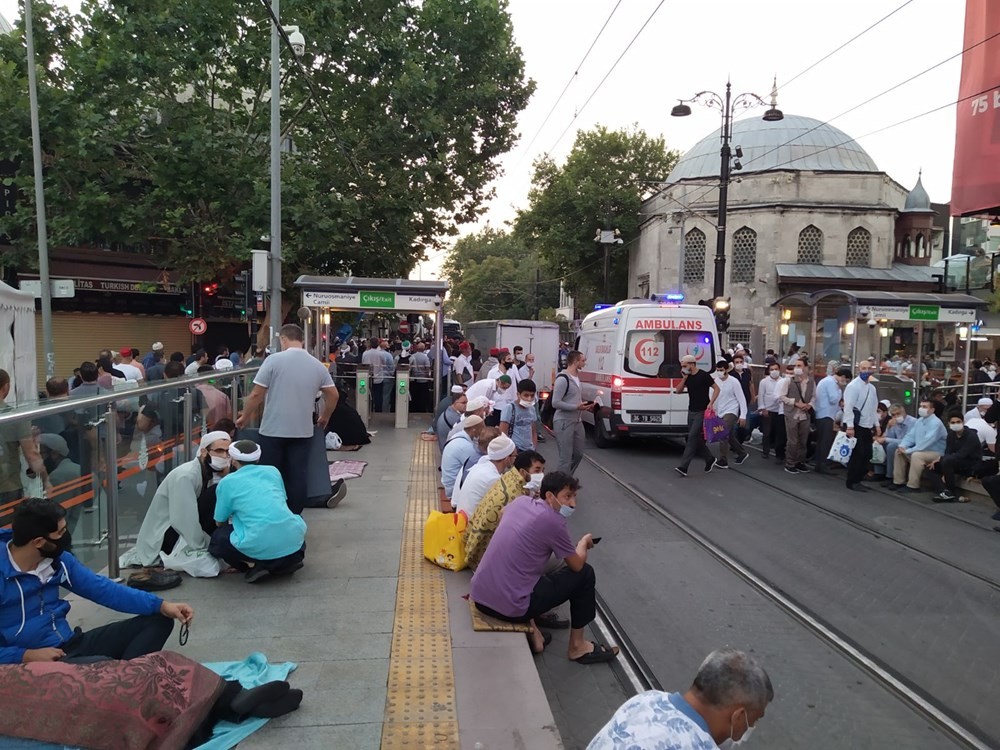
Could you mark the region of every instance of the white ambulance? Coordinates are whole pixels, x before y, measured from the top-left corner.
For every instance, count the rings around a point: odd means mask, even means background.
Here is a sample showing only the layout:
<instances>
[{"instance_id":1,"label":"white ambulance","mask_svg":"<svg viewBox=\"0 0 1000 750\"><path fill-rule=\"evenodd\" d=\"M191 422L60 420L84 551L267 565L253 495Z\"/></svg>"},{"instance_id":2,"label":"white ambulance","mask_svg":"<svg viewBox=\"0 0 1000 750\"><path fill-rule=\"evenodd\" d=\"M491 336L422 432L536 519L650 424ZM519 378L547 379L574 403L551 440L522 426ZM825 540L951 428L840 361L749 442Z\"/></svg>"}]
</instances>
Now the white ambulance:
<instances>
[{"instance_id":1,"label":"white ambulance","mask_svg":"<svg viewBox=\"0 0 1000 750\"><path fill-rule=\"evenodd\" d=\"M688 395L673 393L681 381L680 359L686 355L694 356L700 369L711 372L721 353L713 311L706 306L684 304L681 295L667 295L655 301L639 299L624 301L589 314L582 323L575 347L585 355L586 364L579 374L584 400L597 404L593 413L586 412L583 419L593 425L596 445L604 447L631 435L682 436L687 434Z\"/></svg>"}]
</instances>

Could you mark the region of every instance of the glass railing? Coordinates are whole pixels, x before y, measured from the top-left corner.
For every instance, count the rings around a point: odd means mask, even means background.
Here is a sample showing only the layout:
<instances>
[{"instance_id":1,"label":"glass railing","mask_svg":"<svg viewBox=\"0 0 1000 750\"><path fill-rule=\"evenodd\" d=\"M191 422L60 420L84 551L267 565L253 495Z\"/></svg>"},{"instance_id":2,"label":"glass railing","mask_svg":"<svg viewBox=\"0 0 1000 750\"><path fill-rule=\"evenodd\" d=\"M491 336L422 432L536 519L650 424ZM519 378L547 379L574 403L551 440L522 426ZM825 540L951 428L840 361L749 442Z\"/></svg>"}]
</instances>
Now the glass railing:
<instances>
[{"instance_id":1,"label":"glass railing","mask_svg":"<svg viewBox=\"0 0 1000 750\"><path fill-rule=\"evenodd\" d=\"M109 391L87 386L70 393L70 397L20 405L0 410L0 527L9 526L14 511L24 498L45 496L57 501L66 509L75 555L93 570L105 570L110 577L119 576L119 555L134 541L154 495L167 473L178 464L196 457L201 434L208 429L231 429L258 368L254 367L158 381L128 390ZM42 464L49 481L43 482Z\"/></svg>"}]
</instances>

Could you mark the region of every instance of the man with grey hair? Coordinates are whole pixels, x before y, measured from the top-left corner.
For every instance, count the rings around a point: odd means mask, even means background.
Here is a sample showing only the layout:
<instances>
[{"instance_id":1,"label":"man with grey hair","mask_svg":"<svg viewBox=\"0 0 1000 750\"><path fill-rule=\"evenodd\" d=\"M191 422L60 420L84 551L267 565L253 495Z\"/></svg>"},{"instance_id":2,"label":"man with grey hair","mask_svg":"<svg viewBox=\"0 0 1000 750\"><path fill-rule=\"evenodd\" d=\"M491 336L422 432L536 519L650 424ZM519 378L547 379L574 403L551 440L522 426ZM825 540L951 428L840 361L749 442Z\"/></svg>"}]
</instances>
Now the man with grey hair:
<instances>
[{"instance_id":1,"label":"man with grey hair","mask_svg":"<svg viewBox=\"0 0 1000 750\"><path fill-rule=\"evenodd\" d=\"M631 750L652 750L663 746L679 750L713 750L741 745L748 739L774 697L774 691L767 673L755 659L744 652L732 649L720 649L709 654L700 667L692 685L685 694L656 691L643 692L624 703L588 745L588 750L610 750L627 747Z\"/></svg>"}]
</instances>

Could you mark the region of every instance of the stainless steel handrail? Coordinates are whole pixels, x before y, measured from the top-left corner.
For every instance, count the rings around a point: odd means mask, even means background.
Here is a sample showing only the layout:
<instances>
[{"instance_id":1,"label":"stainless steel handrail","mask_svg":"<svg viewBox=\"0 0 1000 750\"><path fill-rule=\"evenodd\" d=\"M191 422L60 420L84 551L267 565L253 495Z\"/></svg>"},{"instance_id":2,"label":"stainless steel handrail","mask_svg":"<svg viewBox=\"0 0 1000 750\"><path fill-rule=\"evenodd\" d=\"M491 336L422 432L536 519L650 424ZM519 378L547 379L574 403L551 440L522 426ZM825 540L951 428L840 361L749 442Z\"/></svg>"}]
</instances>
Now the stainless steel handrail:
<instances>
[{"instance_id":1,"label":"stainless steel handrail","mask_svg":"<svg viewBox=\"0 0 1000 750\"><path fill-rule=\"evenodd\" d=\"M15 407L11 410L0 412L0 426L19 421L27 417L32 418L42 417L70 411L80 411L90 407L100 406L153 393L157 393L221 380L241 378L256 373L260 368L256 366L224 371L218 371L208 374L179 377L142 385L135 389L83 397L46 401L33 402Z\"/></svg>"}]
</instances>

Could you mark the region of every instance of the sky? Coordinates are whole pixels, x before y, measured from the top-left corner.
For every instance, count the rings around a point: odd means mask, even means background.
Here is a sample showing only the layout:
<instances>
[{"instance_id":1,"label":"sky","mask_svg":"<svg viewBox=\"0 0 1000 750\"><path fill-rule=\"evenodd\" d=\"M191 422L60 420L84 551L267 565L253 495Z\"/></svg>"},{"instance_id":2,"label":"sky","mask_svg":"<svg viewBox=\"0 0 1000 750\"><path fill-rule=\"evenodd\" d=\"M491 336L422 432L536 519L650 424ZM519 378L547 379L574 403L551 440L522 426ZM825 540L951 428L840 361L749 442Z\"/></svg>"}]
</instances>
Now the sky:
<instances>
[{"instance_id":1,"label":"sky","mask_svg":"<svg viewBox=\"0 0 1000 750\"><path fill-rule=\"evenodd\" d=\"M828 121L859 141L882 170L909 189L923 169L923 183L934 203L950 200L956 114L954 106L872 135L865 135L958 99L965 2L961 0L846 0L822 3L811 0L699 0L508 0L516 40L524 55L527 75L536 82L536 93L519 118L520 143L502 159L503 175L495 185L496 195L480 223L461 228L464 235L486 225L501 227L526 206L533 160L547 153L560 163L572 148L575 131L601 124L615 129L636 124L651 135L663 135L669 148L683 152L720 126L717 110L696 107L689 118L670 118L675 101L703 90L721 91L730 77L734 93L751 92L767 97L777 75L779 106L784 112ZM900 6L905 6L881 24L801 76L802 71ZM435 278L445 253L439 252L417 267L412 277ZM12 21L22 0L0 0L0 13ZM862 103L939 63L943 64L869 103ZM645 22L645 27L602 85L602 80ZM581 66L581 61L610 14L611 19ZM67 4L77 10L80 3L70 0ZM743 116L761 116L760 110Z\"/></svg>"}]
</instances>

